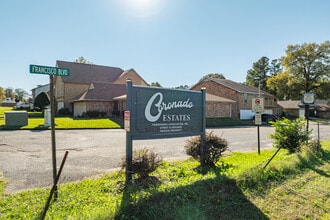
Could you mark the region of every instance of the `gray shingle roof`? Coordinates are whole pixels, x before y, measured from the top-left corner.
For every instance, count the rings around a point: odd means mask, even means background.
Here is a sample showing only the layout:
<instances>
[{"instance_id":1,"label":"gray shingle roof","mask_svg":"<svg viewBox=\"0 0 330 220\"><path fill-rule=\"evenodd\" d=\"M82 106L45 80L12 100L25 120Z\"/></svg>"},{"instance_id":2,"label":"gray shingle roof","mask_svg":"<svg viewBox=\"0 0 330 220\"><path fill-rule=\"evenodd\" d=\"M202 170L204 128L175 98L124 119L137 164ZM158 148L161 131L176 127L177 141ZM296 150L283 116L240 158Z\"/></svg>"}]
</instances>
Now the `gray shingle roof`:
<instances>
[{"instance_id":1,"label":"gray shingle roof","mask_svg":"<svg viewBox=\"0 0 330 220\"><path fill-rule=\"evenodd\" d=\"M208 78L211 80L226 87L230 88L240 93L252 93L257 94L259 93L259 89L255 87L250 86L239 83L226 79L212 78ZM262 91L260 92L264 93L266 92Z\"/></svg>"},{"instance_id":2,"label":"gray shingle roof","mask_svg":"<svg viewBox=\"0 0 330 220\"><path fill-rule=\"evenodd\" d=\"M298 109L300 108L301 100L287 100L283 101L277 101L277 102L282 108L287 109Z\"/></svg>"},{"instance_id":3,"label":"gray shingle roof","mask_svg":"<svg viewBox=\"0 0 330 220\"><path fill-rule=\"evenodd\" d=\"M81 101L85 100L94 101L111 101L116 97L126 94L126 84L117 84L102 82L92 82L89 89L76 100L73 101Z\"/></svg>"},{"instance_id":4,"label":"gray shingle roof","mask_svg":"<svg viewBox=\"0 0 330 220\"><path fill-rule=\"evenodd\" d=\"M206 93L206 101L209 102L222 102L231 103L235 103L236 101L229 99L217 96L212 94Z\"/></svg>"},{"instance_id":5,"label":"gray shingle roof","mask_svg":"<svg viewBox=\"0 0 330 220\"><path fill-rule=\"evenodd\" d=\"M62 61L57 61L56 66L60 68L67 68L70 70L70 74L71 75L62 77L62 81L65 83L74 83L91 84L89 83L93 81L104 82L113 82L124 72L121 68L104 66L92 64L86 64L70 62Z\"/></svg>"}]
</instances>

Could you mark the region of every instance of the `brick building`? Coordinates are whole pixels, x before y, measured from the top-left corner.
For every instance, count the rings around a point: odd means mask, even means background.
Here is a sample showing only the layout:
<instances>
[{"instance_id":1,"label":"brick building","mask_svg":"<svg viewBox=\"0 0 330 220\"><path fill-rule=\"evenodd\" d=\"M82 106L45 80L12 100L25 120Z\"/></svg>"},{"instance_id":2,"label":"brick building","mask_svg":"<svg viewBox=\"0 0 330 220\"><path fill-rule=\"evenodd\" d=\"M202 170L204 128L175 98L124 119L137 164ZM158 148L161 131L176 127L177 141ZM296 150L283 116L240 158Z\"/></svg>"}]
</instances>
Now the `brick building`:
<instances>
[{"instance_id":1,"label":"brick building","mask_svg":"<svg viewBox=\"0 0 330 220\"><path fill-rule=\"evenodd\" d=\"M207 113L208 117L216 116L220 114L219 111L231 111L230 115L232 118L245 119L252 119L254 114L251 109L252 109L252 99L260 96L264 98L265 112L270 114L281 115L281 107L277 103L276 97L272 95L257 88L234 82L230 80L225 79L213 78L207 78L200 81L190 89L193 90L199 90L204 87L206 90L207 94L209 94L223 98L234 102L222 102L217 109L214 109L213 104L207 100L207 109L210 113Z\"/></svg>"},{"instance_id":2,"label":"brick building","mask_svg":"<svg viewBox=\"0 0 330 220\"><path fill-rule=\"evenodd\" d=\"M120 68L91 64L87 64L61 61L57 61L56 66L60 68L67 68L71 71L69 76L55 76L54 79L55 94L56 110L67 109L75 116L79 116L84 112L95 110L102 112L106 112L107 116L109 116L115 111L122 111L124 108L124 103L115 99L117 96L119 97L126 94L126 81L129 77L135 85L149 85L133 68L125 71Z\"/></svg>"}]
</instances>

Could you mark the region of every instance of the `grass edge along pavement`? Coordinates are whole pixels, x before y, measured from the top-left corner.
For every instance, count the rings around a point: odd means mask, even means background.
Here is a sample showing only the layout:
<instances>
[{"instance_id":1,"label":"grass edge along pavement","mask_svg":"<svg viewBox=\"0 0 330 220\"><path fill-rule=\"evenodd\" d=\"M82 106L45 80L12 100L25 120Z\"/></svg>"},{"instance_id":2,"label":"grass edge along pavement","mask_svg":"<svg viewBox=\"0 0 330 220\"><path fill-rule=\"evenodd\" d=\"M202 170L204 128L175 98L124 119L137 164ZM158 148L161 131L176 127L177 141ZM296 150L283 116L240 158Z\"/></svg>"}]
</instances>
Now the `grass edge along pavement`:
<instances>
[{"instance_id":1,"label":"grass edge along pavement","mask_svg":"<svg viewBox=\"0 0 330 220\"><path fill-rule=\"evenodd\" d=\"M59 186L59 199L51 204L46 219L178 219L330 219L330 141L322 141L323 151L318 153L305 152L296 154L288 154L286 150L282 150L265 170L261 170L265 163L273 154L275 150L268 150L262 151L260 156L256 153L233 153L222 158L215 169L211 169L204 175L200 172L199 163L191 159L180 161L166 161L152 174L153 178L148 188L137 184L124 188L124 175L121 171L105 174L97 178L88 178L79 182L64 184ZM48 195L49 189L34 189L10 195L0 195L0 219L37 219L42 209Z\"/></svg>"},{"instance_id":2,"label":"grass edge along pavement","mask_svg":"<svg viewBox=\"0 0 330 220\"><path fill-rule=\"evenodd\" d=\"M102 118L79 118L71 117L55 116L55 129L112 129L123 128L124 122L122 117ZM4 111L20 111L14 109L10 107L0 107L0 130L46 130L51 128L48 126L44 126L44 119L41 112L28 112L28 125L20 127L11 127L5 126ZM230 118L206 118L206 127L237 126L250 126L254 125L252 121L248 120L242 120Z\"/></svg>"}]
</instances>

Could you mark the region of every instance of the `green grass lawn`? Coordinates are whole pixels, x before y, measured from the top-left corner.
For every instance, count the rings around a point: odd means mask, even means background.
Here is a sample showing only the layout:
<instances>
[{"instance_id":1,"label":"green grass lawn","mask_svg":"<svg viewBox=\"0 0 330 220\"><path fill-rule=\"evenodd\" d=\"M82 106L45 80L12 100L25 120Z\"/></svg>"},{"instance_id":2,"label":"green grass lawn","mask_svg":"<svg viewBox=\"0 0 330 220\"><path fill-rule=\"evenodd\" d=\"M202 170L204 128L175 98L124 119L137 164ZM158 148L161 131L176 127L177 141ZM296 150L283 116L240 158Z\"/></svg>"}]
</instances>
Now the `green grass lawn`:
<instances>
[{"instance_id":1,"label":"green grass lawn","mask_svg":"<svg viewBox=\"0 0 330 220\"><path fill-rule=\"evenodd\" d=\"M118 118L111 119L107 118L85 119L80 118L64 117L55 117L55 128L58 129L108 129L121 128L122 126L123 120ZM39 130L50 129L50 127L44 125L44 119L41 113L29 113L28 124L27 126L17 127L11 127L5 126L4 111L11 111L14 109L7 107L0 107L0 130L20 130L18 129L27 130Z\"/></svg>"},{"instance_id":2,"label":"green grass lawn","mask_svg":"<svg viewBox=\"0 0 330 220\"><path fill-rule=\"evenodd\" d=\"M104 129L123 128L123 118L103 118L89 119L66 117L55 117L55 129ZM50 127L44 127L44 119L41 112L29 112L28 125L20 127L9 127L5 126L4 111L13 111L13 109L9 107L0 107L0 130L20 130L18 129L27 130L41 130L50 129ZM230 118L208 118L206 121L206 127L212 127L235 126L250 126L254 125L252 121L246 120L242 120Z\"/></svg>"},{"instance_id":3,"label":"green grass lawn","mask_svg":"<svg viewBox=\"0 0 330 220\"><path fill-rule=\"evenodd\" d=\"M225 156L218 162L217 167L204 174L200 172L199 163L191 159L180 161L166 161L152 174L153 178L149 178L149 185L134 184L124 188L124 174L120 172L114 172L93 178L88 178L79 182L64 184L59 186L58 201L52 202L45 219L208 219L330 219L330 141L322 142L323 152L313 153L288 154L286 150L281 150L268 167L264 171L262 167L274 153L274 150L262 151L260 156L256 153L235 153ZM35 189L9 195L0 192L0 219L37 219L49 194L49 189Z\"/></svg>"}]
</instances>

